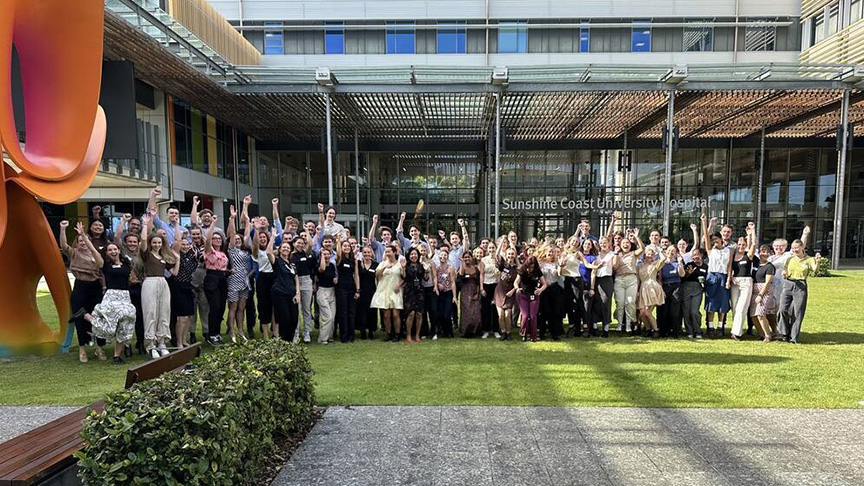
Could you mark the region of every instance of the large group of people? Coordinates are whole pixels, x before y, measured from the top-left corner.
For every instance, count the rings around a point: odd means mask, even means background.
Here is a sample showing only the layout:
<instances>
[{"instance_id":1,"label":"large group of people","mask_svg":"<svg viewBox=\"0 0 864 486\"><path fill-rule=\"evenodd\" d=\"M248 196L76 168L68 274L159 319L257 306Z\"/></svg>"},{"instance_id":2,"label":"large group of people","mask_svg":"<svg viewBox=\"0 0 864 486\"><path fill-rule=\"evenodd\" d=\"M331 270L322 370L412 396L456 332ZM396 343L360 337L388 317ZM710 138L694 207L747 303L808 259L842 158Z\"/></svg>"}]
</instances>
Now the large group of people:
<instances>
[{"instance_id":1,"label":"large group of people","mask_svg":"<svg viewBox=\"0 0 864 486\"><path fill-rule=\"evenodd\" d=\"M765 341L782 340L797 344L807 306L807 277L817 271L820 255L809 257L805 252L809 229L789 245L783 238L759 247L753 222L735 239L733 226L723 225L705 215L691 225L692 240L673 241L654 228L645 242L639 228L620 228L613 214L606 232L597 238L584 218L570 238L522 239L513 230L497 239L483 238L474 245L463 219L457 220L459 231L424 234L417 223L410 225L405 236L406 214L402 212L395 230L381 225L375 214L368 234L360 237L336 221L336 209L318 205L319 220L302 223L289 215L282 223L278 199L272 199L272 218L248 215L252 197L245 196L239 215L233 205L223 229L217 216L194 198L188 227L181 224L179 208L169 207L166 222L159 217L155 200L161 191L154 189L144 216L124 215L110 238L105 220L96 211L88 226L77 223L75 242L67 242L68 221L60 223L60 244L75 280L71 301L81 362L87 362L89 346L99 360L107 359L101 346L113 341L115 364L132 354L132 339L139 352L155 359L197 341L197 322L201 322L202 338L214 346L223 344L223 324L231 342L247 341L257 331L263 336L310 343L315 328L319 344L374 338L381 330L385 341L413 343L454 337L511 340L516 327L522 342L575 336L608 338L613 319L618 333L653 338L685 336L692 339L726 336L738 341L756 333Z\"/></svg>"}]
</instances>

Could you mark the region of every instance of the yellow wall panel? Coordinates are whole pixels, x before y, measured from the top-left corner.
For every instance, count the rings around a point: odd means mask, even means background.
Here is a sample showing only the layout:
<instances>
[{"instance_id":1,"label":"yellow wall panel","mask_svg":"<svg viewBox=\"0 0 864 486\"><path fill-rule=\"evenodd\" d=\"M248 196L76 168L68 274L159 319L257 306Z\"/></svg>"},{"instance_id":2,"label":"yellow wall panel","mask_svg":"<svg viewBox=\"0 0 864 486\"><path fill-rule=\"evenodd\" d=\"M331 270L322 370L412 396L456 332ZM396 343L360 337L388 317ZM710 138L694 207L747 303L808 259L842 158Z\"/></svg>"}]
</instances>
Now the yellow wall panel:
<instances>
[{"instance_id":1,"label":"yellow wall panel","mask_svg":"<svg viewBox=\"0 0 864 486\"><path fill-rule=\"evenodd\" d=\"M208 114L207 117L207 143L208 165L208 171L211 175L218 176L218 169L217 165L218 161L218 154L217 156L218 149L216 127L216 119Z\"/></svg>"}]
</instances>

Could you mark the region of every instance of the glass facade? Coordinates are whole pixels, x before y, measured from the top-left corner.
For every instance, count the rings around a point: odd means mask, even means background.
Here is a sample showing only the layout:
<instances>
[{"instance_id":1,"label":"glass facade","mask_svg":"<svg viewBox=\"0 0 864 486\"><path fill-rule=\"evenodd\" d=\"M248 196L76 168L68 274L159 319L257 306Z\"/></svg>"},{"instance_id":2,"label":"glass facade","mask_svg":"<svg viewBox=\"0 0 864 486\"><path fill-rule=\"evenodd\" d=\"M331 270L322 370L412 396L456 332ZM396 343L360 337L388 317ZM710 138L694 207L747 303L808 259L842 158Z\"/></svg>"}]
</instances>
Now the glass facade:
<instances>
[{"instance_id":1,"label":"glass facade","mask_svg":"<svg viewBox=\"0 0 864 486\"><path fill-rule=\"evenodd\" d=\"M172 105L172 111L174 146L174 163L178 166L230 180L234 180L235 166L234 129L179 100L175 99ZM251 173L249 139L247 135L237 132L237 154L239 161L237 166L238 182L251 185Z\"/></svg>"},{"instance_id":2,"label":"glass facade","mask_svg":"<svg viewBox=\"0 0 864 486\"><path fill-rule=\"evenodd\" d=\"M633 24L636 25L632 28L631 41L631 52L651 52L651 32L650 21L634 21ZM645 24L643 25L637 25L639 24Z\"/></svg>"},{"instance_id":3,"label":"glass facade","mask_svg":"<svg viewBox=\"0 0 864 486\"><path fill-rule=\"evenodd\" d=\"M325 37L325 54L345 54L345 32L343 26L343 22L326 22Z\"/></svg>"},{"instance_id":4,"label":"glass facade","mask_svg":"<svg viewBox=\"0 0 864 486\"><path fill-rule=\"evenodd\" d=\"M265 27L274 29L272 30L265 30L264 35L264 45L263 54L268 55L280 55L284 54L284 46L282 24L281 22L265 22Z\"/></svg>"},{"instance_id":5,"label":"glass facade","mask_svg":"<svg viewBox=\"0 0 864 486\"><path fill-rule=\"evenodd\" d=\"M386 54L415 54L415 28L388 28L386 31ZM388 25L405 25L405 22L388 22Z\"/></svg>"},{"instance_id":6,"label":"glass facade","mask_svg":"<svg viewBox=\"0 0 864 486\"><path fill-rule=\"evenodd\" d=\"M732 225L742 235L748 221L761 220L761 242L767 243L778 237L797 239L806 224L812 228L811 247L828 257L832 248L837 151L829 149L771 149L765 152L761 204L759 200L759 150L744 148L679 149L673 157L670 233L673 238L692 239L690 227L704 212ZM613 210L627 227L662 230L665 170L665 153L661 149L514 151L502 155L501 190L501 231L513 229L525 236L565 236L573 233L581 217L588 217L597 233L605 227ZM338 213L350 218L348 224L366 234L371 214L380 214L382 224L394 226L404 210L412 220L417 202L423 198L427 209L416 219L424 233L452 229L458 216L469 220L473 237L494 233L494 175L483 170L487 162L482 152L361 152L359 168L354 164L354 154L341 152L334 157L334 187ZM281 152L260 152L260 200L281 197L283 213L315 217L317 202L327 202L326 154L318 152ZM852 153L849 164L843 258L864 258L864 150ZM359 209L360 224L353 222Z\"/></svg>"},{"instance_id":7,"label":"glass facade","mask_svg":"<svg viewBox=\"0 0 864 486\"><path fill-rule=\"evenodd\" d=\"M498 53L523 53L527 52L527 22L523 21L505 21L499 22L498 41Z\"/></svg>"},{"instance_id":8,"label":"glass facade","mask_svg":"<svg viewBox=\"0 0 864 486\"><path fill-rule=\"evenodd\" d=\"M461 54L466 53L466 40L467 32L465 28L456 27L454 28L439 28L437 32L437 53L442 54ZM463 24L466 22L457 22L457 24Z\"/></svg>"}]
</instances>

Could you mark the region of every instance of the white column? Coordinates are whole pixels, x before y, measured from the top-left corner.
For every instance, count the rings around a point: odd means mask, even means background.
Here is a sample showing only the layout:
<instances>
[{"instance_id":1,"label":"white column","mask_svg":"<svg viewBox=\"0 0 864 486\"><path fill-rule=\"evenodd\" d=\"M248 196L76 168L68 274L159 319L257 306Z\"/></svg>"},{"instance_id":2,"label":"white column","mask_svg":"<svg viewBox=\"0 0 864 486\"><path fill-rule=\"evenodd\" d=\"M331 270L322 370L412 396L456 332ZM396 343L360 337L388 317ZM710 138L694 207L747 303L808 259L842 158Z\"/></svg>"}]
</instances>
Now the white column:
<instances>
[{"instance_id":1,"label":"white column","mask_svg":"<svg viewBox=\"0 0 864 486\"><path fill-rule=\"evenodd\" d=\"M850 90L843 90L843 95L841 109L841 129L839 133L842 138L840 145L840 149L836 180L836 190L833 241L831 258L832 260L832 268L838 269L843 239L843 222L845 195L845 178L849 136L846 135L849 128L849 119Z\"/></svg>"},{"instance_id":2,"label":"white column","mask_svg":"<svg viewBox=\"0 0 864 486\"><path fill-rule=\"evenodd\" d=\"M334 206L333 171L332 146L331 107L331 98L329 92L326 97L326 141L327 167L328 189L328 206Z\"/></svg>"},{"instance_id":3,"label":"white column","mask_svg":"<svg viewBox=\"0 0 864 486\"><path fill-rule=\"evenodd\" d=\"M674 110L675 90L670 88L668 102L667 113L666 156L664 190L663 215L663 235L669 235L670 227L670 210L673 148L674 136Z\"/></svg>"}]
</instances>

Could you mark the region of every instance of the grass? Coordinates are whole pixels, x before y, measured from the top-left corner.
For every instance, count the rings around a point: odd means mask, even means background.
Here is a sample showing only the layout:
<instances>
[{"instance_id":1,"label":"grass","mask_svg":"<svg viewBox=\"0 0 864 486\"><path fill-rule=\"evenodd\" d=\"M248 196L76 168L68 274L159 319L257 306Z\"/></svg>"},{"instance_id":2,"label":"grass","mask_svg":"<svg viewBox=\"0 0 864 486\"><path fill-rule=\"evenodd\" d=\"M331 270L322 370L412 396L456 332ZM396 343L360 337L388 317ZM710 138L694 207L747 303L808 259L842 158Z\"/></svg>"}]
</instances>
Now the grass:
<instances>
[{"instance_id":1,"label":"grass","mask_svg":"<svg viewBox=\"0 0 864 486\"><path fill-rule=\"evenodd\" d=\"M753 340L735 343L728 339L695 341L683 340L655 340L614 336L608 340L576 338L558 342L527 343L452 339L411 345L361 341L353 345L309 346L309 355L315 369L318 399L323 405L442 405L446 404L489 405L703 407L853 408L864 396L864 335L860 326L864 309L864 272L835 272L836 277L811 280L809 307L800 346L777 342L768 344ZM60 356L19 358L0 364L0 404L86 404L122 387L126 368L96 361L80 365L75 353ZM49 295L40 296L40 308L47 319L54 313ZM141 362L136 356L129 364Z\"/></svg>"}]
</instances>

